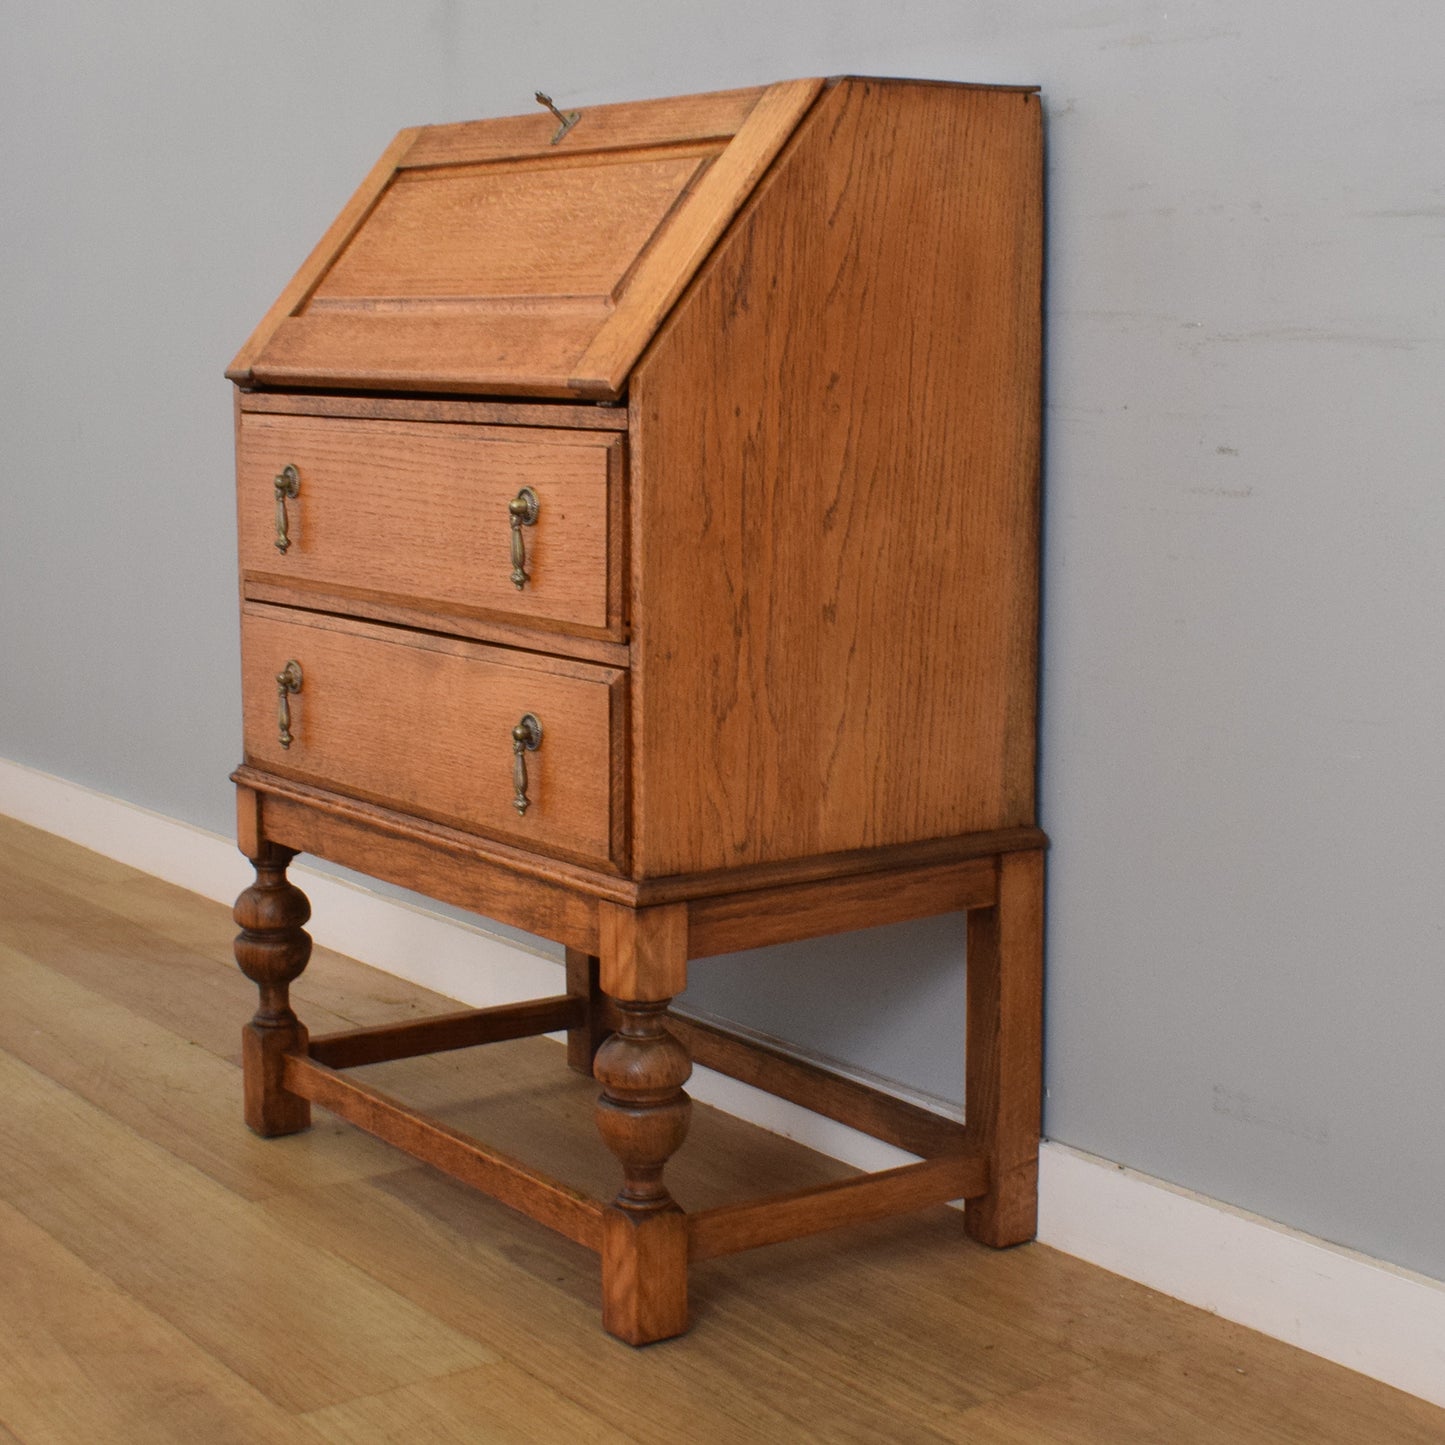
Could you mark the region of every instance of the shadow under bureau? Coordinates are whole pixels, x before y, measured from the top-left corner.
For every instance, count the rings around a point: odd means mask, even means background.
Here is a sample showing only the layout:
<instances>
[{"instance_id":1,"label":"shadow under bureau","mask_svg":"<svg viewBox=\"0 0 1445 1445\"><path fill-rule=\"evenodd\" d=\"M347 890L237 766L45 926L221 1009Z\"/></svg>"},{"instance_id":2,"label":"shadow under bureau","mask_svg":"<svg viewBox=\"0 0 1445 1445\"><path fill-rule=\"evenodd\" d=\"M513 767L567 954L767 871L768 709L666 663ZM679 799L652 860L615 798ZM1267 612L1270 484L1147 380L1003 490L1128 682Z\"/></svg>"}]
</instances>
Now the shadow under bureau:
<instances>
[{"instance_id":1,"label":"shadow under bureau","mask_svg":"<svg viewBox=\"0 0 1445 1445\"><path fill-rule=\"evenodd\" d=\"M239 842L257 876L236 904L238 961L261 995L244 1037L246 1122L264 1136L304 1130L314 1101L600 1253L606 1329L636 1345L685 1330L689 1262L958 1198L973 1237L1001 1247L1034 1235L1039 1117L1043 846L1035 815L1041 178L1039 98L1025 89L845 78L402 131L230 367L236 385L245 760L237 772ZM668 1010L693 959L949 911L967 913L966 1122L964 1126ZM308 903L285 872L304 851L553 939L566 947L566 993L535 1001L310 1039L287 997L309 956ZM598 1131L622 1167L616 1198L592 1199L356 1080L352 1066L565 1029L571 1067L596 1074ZM669 1196L663 1169L686 1135L692 1060L747 1081L918 1154L920 1163L797 1193L686 1213Z\"/></svg>"}]
</instances>

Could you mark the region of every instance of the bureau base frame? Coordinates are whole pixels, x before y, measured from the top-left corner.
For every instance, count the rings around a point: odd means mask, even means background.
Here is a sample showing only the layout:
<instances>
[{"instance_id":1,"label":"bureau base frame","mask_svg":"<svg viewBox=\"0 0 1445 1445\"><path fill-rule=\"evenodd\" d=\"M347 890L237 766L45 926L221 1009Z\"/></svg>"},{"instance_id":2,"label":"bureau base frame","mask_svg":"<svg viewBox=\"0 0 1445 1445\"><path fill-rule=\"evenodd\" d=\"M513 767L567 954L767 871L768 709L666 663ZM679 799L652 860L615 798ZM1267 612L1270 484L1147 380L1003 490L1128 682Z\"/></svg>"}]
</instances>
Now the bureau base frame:
<instances>
[{"instance_id":1,"label":"bureau base frame","mask_svg":"<svg viewBox=\"0 0 1445 1445\"><path fill-rule=\"evenodd\" d=\"M701 881L695 894L652 903L620 901L573 886L565 995L311 1038L289 1004L289 987L310 960L309 903L286 873L300 840L292 824L305 812L308 849L347 863L357 829L386 835L389 820L288 808L282 786L274 795L242 785L240 841L257 875L235 904L237 964L259 987L259 1009L243 1031L245 1119L263 1137L307 1129L313 1102L601 1255L604 1328L634 1346L680 1335L688 1326L687 1278L690 1263L952 1200L965 1200L965 1229L995 1248L1024 1242L1035 1235L1041 1075L1043 837L1035 831L957 841L956 856L939 862L930 851L840 877L751 880L755 886L726 894ZM901 897L909 917L962 909L967 918L966 1124L958 1124L850 1079L668 1009L685 987L689 960L705 953L857 928L860 907L894 918ZM558 1031L568 1033L567 1063L599 1082L596 1127L621 1166L622 1184L611 1201L592 1198L346 1074L352 1067ZM695 1212L682 1211L664 1182L665 1164L685 1140L691 1105L684 1088L695 1061L916 1154L920 1162L802 1190ZM525 906L503 913L504 920L545 932Z\"/></svg>"}]
</instances>

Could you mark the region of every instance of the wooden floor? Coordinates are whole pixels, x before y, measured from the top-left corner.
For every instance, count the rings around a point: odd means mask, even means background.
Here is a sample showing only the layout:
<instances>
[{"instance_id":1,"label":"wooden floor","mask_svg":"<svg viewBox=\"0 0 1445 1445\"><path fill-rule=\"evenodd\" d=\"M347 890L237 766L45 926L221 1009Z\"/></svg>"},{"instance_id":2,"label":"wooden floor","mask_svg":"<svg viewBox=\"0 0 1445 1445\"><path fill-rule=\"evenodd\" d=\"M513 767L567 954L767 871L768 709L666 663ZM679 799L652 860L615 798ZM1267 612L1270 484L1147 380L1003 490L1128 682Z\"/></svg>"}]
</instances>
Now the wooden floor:
<instances>
[{"instance_id":1,"label":"wooden floor","mask_svg":"<svg viewBox=\"0 0 1445 1445\"><path fill-rule=\"evenodd\" d=\"M995 1254L968 1241L952 1209L731 1257L696 1269L694 1330L686 1338L634 1352L600 1332L595 1257L322 1114L310 1134L263 1143L241 1126L237 1043L252 991L231 965L228 910L3 818L0 825L0 1445L267 1442L627 1442L1109 1442L1299 1442L1352 1445L1445 1441L1445 1412L1037 1245ZM591 1134L591 1084L567 1073L559 1045L535 1040L375 1067L388 1087L592 1190L610 1193L613 1166ZM669 1171L680 1199L690 1207L840 1174L837 1164L701 1107L690 1140ZM316 1030L382 1022L449 1006L426 992L322 950L294 991L304 1018Z\"/></svg>"}]
</instances>

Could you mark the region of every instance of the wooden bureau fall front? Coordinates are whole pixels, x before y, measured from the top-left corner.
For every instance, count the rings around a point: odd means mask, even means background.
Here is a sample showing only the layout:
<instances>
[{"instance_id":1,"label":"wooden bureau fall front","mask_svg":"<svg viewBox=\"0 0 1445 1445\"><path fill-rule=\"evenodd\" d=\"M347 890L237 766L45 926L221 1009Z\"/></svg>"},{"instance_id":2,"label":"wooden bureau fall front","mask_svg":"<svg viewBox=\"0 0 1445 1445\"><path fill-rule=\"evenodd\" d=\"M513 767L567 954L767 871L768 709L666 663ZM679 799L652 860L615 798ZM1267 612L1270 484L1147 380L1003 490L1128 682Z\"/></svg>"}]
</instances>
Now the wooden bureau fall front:
<instances>
[{"instance_id":1,"label":"wooden bureau fall front","mask_svg":"<svg viewBox=\"0 0 1445 1445\"><path fill-rule=\"evenodd\" d=\"M1027 89L843 78L594 108L403 131L235 359L245 758L237 773L239 842L257 874L236 905L238 961L261 995L244 1037L246 1122L265 1136L303 1130L315 1102L601 1253L605 1328L636 1345L686 1329L688 1262L946 1200L964 1198L968 1232L999 1247L1034 1235L1039 1114L1043 844L1034 816L1042 164L1038 95ZM951 911L967 911L966 1123L961 1125L669 1010L695 958ZM305 851L556 940L566 948L566 991L549 999L310 1039L287 999L310 951L307 902L285 871ZM616 1198L591 1199L349 1077L352 1066L565 1029L571 1066L597 1077L599 1133L622 1167ZM685 1138L694 1059L903 1147L922 1162L816 1189L687 1214L668 1193L663 1166Z\"/></svg>"}]
</instances>

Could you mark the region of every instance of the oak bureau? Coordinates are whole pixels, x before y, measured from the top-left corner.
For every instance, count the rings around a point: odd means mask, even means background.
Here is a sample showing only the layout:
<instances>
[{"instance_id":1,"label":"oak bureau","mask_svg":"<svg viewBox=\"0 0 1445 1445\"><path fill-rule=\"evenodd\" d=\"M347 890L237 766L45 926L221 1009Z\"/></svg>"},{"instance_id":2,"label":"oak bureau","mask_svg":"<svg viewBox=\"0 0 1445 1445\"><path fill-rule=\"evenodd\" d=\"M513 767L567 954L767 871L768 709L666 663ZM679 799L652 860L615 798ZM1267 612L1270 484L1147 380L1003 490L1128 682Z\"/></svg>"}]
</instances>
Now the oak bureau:
<instances>
[{"instance_id":1,"label":"oak bureau","mask_svg":"<svg viewBox=\"0 0 1445 1445\"><path fill-rule=\"evenodd\" d=\"M239 843L257 874L236 904L238 961L261 995L244 1037L246 1123L265 1136L306 1129L313 1101L600 1253L606 1329L636 1345L685 1331L689 1262L946 1200L964 1199L966 1230L995 1247L1034 1235L1039 1118L1043 849L1035 808L1041 225L1041 107L1031 89L845 78L582 109L415 129L398 136L235 359L245 760L236 773ZM967 912L966 1124L962 1125L669 1010L695 958L951 911ZM566 993L536 1001L310 1039L287 990L308 962L308 903L285 870L304 851L556 940L566 948ZM597 1127L622 1168L617 1197L596 1201L356 1080L351 1066L563 1030L570 1064L598 1080ZM669 1194L663 1168L687 1131L692 1060L745 1080L916 1153L920 1163L815 1189L686 1214Z\"/></svg>"}]
</instances>

